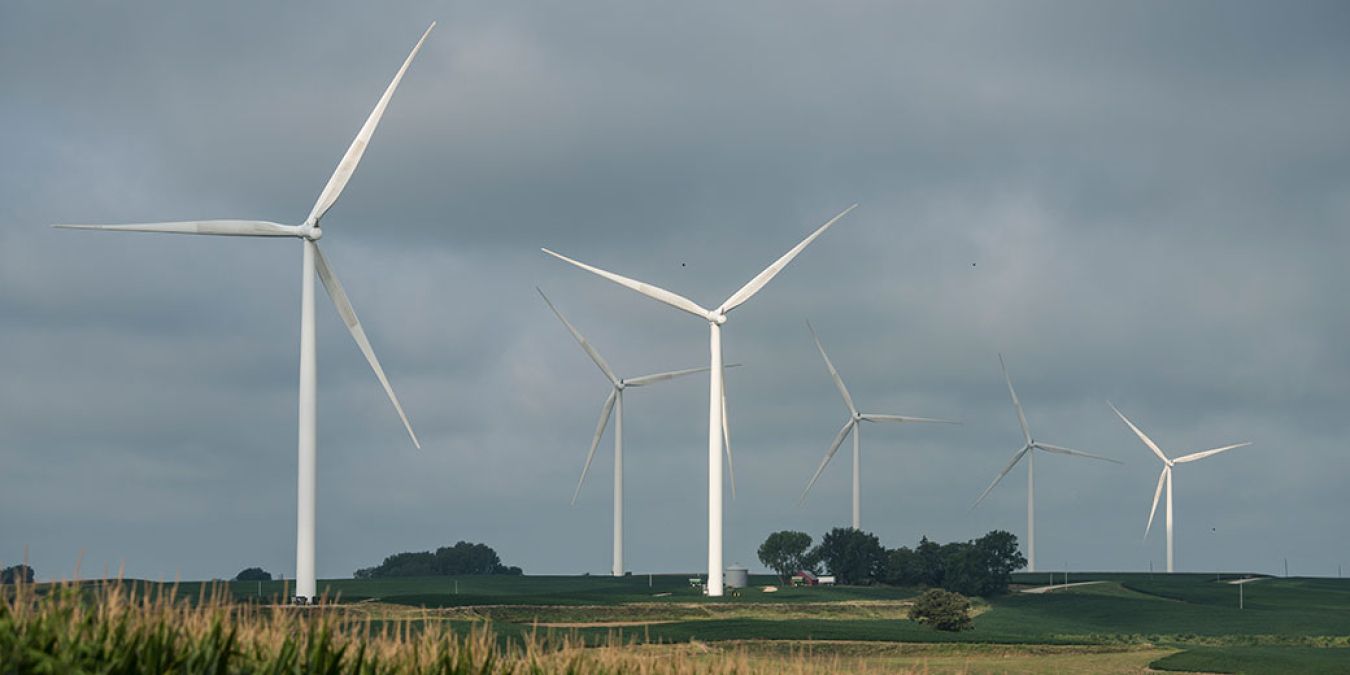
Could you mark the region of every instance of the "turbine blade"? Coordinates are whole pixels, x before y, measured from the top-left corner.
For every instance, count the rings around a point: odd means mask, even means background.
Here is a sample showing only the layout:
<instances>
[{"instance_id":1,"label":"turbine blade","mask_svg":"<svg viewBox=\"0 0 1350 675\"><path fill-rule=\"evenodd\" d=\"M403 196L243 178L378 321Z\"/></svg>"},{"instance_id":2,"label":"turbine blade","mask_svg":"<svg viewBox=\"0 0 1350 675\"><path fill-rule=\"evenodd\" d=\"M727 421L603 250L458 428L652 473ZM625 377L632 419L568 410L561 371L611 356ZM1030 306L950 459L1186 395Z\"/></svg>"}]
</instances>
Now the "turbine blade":
<instances>
[{"instance_id":1,"label":"turbine blade","mask_svg":"<svg viewBox=\"0 0 1350 675\"><path fill-rule=\"evenodd\" d=\"M618 386L620 381L605 361L594 347L580 334L551 302L540 288L536 287L536 289L549 307L562 322L568 330L613 385Z\"/></svg>"},{"instance_id":2,"label":"turbine blade","mask_svg":"<svg viewBox=\"0 0 1350 675\"><path fill-rule=\"evenodd\" d=\"M617 399L618 389L612 389L605 403L583 468L583 472L577 486L571 504L575 504L578 495L586 476L600 440L610 418L612 410Z\"/></svg>"},{"instance_id":3,"label":"turbine blade","mask_svg":"<svg viewBox=\"0 0 1350 675\"><path fill-rule=\"evenodd\" d=\"M1114 405L1107 401L1108 403L1116 413L1129 427L1164 463L1170 462L1157 445L1136 426L1121 413Z\"/></svg>"},{"instance_id":4,"label":"turbine blade","mask_svg":"<svg viewBox=\"0 0 1350 675\"><path fill-rule=\"evenodd\" d=\"M300 227L264 221L220 220L210 220L114 225L81 225L55 224L54 228L114 231L125 231L230 236L254 236L261 237L284 236L300 236Z\"/></svg>"},{"instance_id":5,"label":"turbine blade","mask_svg":"<svg viewBox=\"0 0 1350 675\"><path fill-rule=\"evenodd\" d=\"M876 422L911 423L939 423L960 425L962 422L954 420L893 415L879 414L860 414L860 417L865 420Z\"/></svg>"},{"instance_id":6,"label":"turbine blade","mask_svg":"<svg viewBox=\"0 0 1350 675\"><path fill-rule=\"evenodd\" d=\"M1151 529L1151 524L1155 516L1157 507L1164 485L1165 480L1170 469L1168 466L1164 466L1159 479L1152 504L1149 518L1144 537L1145 541Z\"/></svg>"},{"instance_id":7,"label":"turbine blade","mask_svg":"<svg viewBox=\"0 0 1350 675\"><path fill-rule=\"evenodd\" d=\"M434 21L415 46L397 73L345 154L316 202L306 222L316 224L335 203L354 172L393 94L416 54L435 25Z\"/></svg>"},{"instance_id":8,"label":"turbine blade","mask_svg":"<svg viewBox=\"0 0 1350 675\"><path fill-rule=\"evenodd\" d=\"M315 254L316 270L321 281L338 312L387 393L415 446L420 450L420 444L376 356L345 292L326 258L315 242Z\"/></svg>"},{"instance_id":9,"label":"turbine blade","mask_svg":"<svg viewBox=\"0 0 1350 675\"><path fill-rule=\"evenodd\" d=\"M725 314L742 304L756 293L773 278L788 264L808 245L827 229L858 205L854 204L830 220L764 270L734 294L718 308L718 313Z\"/></svg>"},{"instance_id":10,"label":"turbine blade","mask_svg":"<svg viewBox=\"0 0 1350 675\"><path fill-rule=\"evenodd\" d=\"M1121 464L1123 462L1109 458L1063 447L1046 444L1037 442L1034 447L1051 452L1068 455L1078 456L1106 461Z\"/></svg>"},{"instance_id":11,"label":"turbine blade","mask_svg":"<svg viewBox=\"0 0 1350 675\"><path fill-rule=\"evenodd\" d=\"M725 383L725 376L722 380L721 402L722 412L722 428L725 452L727 458L731 488L732 498L736 499L736 485L734 471L734 463L731 450L729 438L729 426L727 410L727 402Z\"/></svg>"},{"instance_id":12,"label":"turbine blade","mask_svg":"<svg viewBox=\"0 0 1350 675\"><path fill-rule=\"evenodd\" d=\"M992 490L1014 467L1026 453L1030 451L1032 446L1028 445L1016 452L1007 466L992 482L970 508L969 511L973 511Z\"/></svg>"},{"instance_id":13,"label":"turbine blade","mask_svg":"<svg viewBox=\"0 0 1350 675\"><path fill-rule=\"evenodd\" d=\"M1229 450L1250 445L1252 442L1245 442L1187 455L1176 459L1173 463L1184 463L1193 461Z\"/></svg>"},{"instance_id":14,"label":"turbine blade","mask_svg":"<svg viewBox=\"0 0 1350 675\"><path fill-rule=\"evenodd\" d=\"M797 503L799 506L803 502L806 495L818 479L827 464L853 428L857 421L851 418L842 428L830 446L820 466L804 490Z\"/></svg>"},{"instance_id":15,"label":"turbine blade","mask_svg":"<svg viewBox=\"0 0 1350 675\"><path fill-rule=\"evenodd\" d=\"M548 254L652 298L682 310L706 320L711 316L710 312L688 299L655 286L638 281L591 266L561 255L545 248L540 250Z\"/></svg>"},{"instance_id":16,"label":"turbine blade","mask_svg":"<svg viewBox=\"0 0 1350 675\"><path fill-rule=\"evenodd\" d=\"M1000 364L1003 370L1010 394L1015 406L1020 425L1024 433L1024 438L1029 445L1032 441L1027 422L1021 406L1012 384L1003 360L1000 353L999 356Z\"/></svg>"},{"instance_id":17,"label":"turbine blade","mask_svg":"<svg viewBox=\"0 0 1350 675\"><path fill-rule=\"evenodd\" d=\"M806 323L811 334L825 362L826 366L845 402L851 415L855 416L858 414L850 395L843 382L839 374L828 357L814 329L808 319Z\"/></svg>"},{"instance_id":18,"label":"turbine blade","mask_svg":"<svg viewBox=\"0 0 1350 675\"><path fill-rule=\"evenodd\" d=\"M710 371L710 367L702 367L648 375L622 381L625 386L642 386L700 372Z\"/></svg>"}]
</instances>

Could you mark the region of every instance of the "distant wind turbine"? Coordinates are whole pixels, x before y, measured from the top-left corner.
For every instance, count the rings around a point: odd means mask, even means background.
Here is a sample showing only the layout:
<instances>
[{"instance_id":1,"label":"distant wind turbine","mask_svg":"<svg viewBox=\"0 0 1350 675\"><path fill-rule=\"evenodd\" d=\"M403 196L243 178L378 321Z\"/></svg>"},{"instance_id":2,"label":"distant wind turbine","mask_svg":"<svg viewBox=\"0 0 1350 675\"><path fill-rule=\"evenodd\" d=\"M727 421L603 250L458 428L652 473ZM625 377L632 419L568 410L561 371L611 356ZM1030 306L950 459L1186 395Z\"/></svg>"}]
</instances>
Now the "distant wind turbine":
<instances>
[{"instance_id":1,"label":"distant wind turbine","mask_svg":"<svg viewBox=\"0 0 1350 675\"><path fill-rule=\"evenodd\" d=\"M1063 447L1038 442L1033 439L1029 432L1028 424L1000 353L999 359L1024 436L1025 445L1015 453L1006 468L1001 472L973 505L970 510L974 510L990 492L1014 467L1025 456L1028 462L1028 524L1027 533L1028 537L1027 554L1029 572L1035 572L1034 476L1034 449L1061 454L1091 458L1121 464L1119 461Z\"/></svg>"},{"instance_id":2,"label":"distant wind turbine","mask_svg":"<svg viewBox=\"0 0 1350 675\"><path fill-rule=\"evenodd\" d=\"M354 172L393 94L413 59L434 26L434 21L410 53L345 154L304 222L299 225L286 225L265 221L219 220L117 225L54 225L61 228L230 236L291 237L300 239L303 245L302 274L301 338L299 398L296 602L305 603L316 601L315 556L315 518L317 381L314 294L314 278L317 273L341 317L384 388L416 447L420 445L349 301L331 266L316 243L322 236L319 221L335 203Z\"/></svg>"},{"instance_id":3,"label":"distant wind turbine","mask_svg":"<svg viewBox=\"0 0 1350 675\"><path fill-rule=\"evenodd\" d=\"M1170 460L1151 439L1129 420L1112 404L1108 400L1108 404L1125 423L1164 464L1156 489L1144 538L1147 538L1165 482L1167 495L1165 519L1167 540L1167 573L1173 573L1173 512L1172 489L1172 470L1174 465L1190 462L1233 449L1250 445L1250 441L1190 454Z\"/></svg>"},{"instance_id":4,"label":"distant wind turbine","mask_svg":"<svg viewBox=\"0 0 1350 675\"><path fill-rule=\"evenodd\" d=\"M709 530L707 595L715 597L723 595L722 516L722 442L726 432L725 410L726 406L721 341L721 326L726 323L728 313L745 302L759 291L816 238L856 206L856 203L830 220L760 273L715 309L709 310L684 297L657 287L597 268L563 256L547 249L541 249L546 253L659 301L708 321L710 329L710 391L708 445L709 477Z\"/></svg>"},{"instance_id":5,"label":"distant wind turbine","mask_svg":"<svg viewBox=\"0 0 1350 675\"><path fill-rule=\"evenodd\" d=\"M826 354L812 325L807 320L807 326L822 356L829 372L849 411L850 419L840 431L829 448L820 466L806 487L798 501L800 505L835 453L849 434L853 433L853 493L852 528L860 531L860 421L902 423L906 422L960 424L954 420L915 417L881 414L866 414L858 412L839 374Z\"/></svg>"},{"instance_id":6,"label":"distant wind turbine","mask_svg":"<svg viewBox=\"0 0 1350 675\"><path fill-rule=\"evenodd\" d=\"M613 558L612 575L618 577L624 575L623 549L623 393L625 388L643 386L687 375L710 370L706 367L668 372L627 379L618 378L600 354L572 325L551 302L540 288L536 288L540 295L609 381L613 388L606 400L582 472L571 502L575 503L602 435L613 411L615 422L614 432L615 452L613 528ZM734 472L732 477L734 495Z\"/></svg>"}]
</instances>

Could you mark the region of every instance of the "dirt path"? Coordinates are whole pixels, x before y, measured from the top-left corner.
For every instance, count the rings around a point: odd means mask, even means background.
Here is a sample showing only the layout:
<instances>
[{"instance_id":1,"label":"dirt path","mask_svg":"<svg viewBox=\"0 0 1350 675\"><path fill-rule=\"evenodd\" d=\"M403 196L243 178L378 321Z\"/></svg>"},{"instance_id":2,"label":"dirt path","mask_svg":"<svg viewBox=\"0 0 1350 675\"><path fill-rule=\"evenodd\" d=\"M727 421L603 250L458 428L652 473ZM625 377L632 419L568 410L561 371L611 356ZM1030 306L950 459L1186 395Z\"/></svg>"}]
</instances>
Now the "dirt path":
<instances>
[{"instance_id":1,"label":"dirt path","mask_svg":"<svg viewBox=\"0 0 1350 675\"><path fill-rule=\"evenodd\" d=\"M677 622L673 620L652 620L650 621L621 621L599 622L532 622L524 625L551 628L576 628L599 627L636 627L672 623Z\"/></svg>"},{"instance_id":2,"label":"dirt path","mask_svg":"<svg viewBox=\"0 0 1350 675\"><path fill-rule=\"evenodd\" d=\"M1105 581L1087 581L1085 582L1078 582L1067 584L1062 584L1024 589L1020 592L1027 593L1040 594L1049 591L1066 588L1088 585L1106 583Z\"/></svg>"}]
</instances>

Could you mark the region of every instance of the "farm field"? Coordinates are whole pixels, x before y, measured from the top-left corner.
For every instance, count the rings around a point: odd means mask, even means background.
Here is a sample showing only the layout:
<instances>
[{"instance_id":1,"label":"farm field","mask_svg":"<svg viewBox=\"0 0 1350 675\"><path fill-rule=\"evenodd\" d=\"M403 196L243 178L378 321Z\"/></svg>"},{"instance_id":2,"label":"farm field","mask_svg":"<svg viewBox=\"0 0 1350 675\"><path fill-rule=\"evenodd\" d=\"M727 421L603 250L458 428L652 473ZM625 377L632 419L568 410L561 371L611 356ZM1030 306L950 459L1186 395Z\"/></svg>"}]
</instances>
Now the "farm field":
<instances>
[{"instance_id":1,"label":"farm field","mask_svg":"<svg viewBox=\"0 0 1350 675\"><path fill-rule=\"evenodd\" d=\"M1239 587L1211 574L1070 574L1070 582L1099 581L1038 594L1020 593L974 602L974 631L944 634L907 620L907 604L921 589L884 587L784 588L768 594L760 589L776 579L756 576L740 595L708 600L689 584L689 575L610 577L483 576L321 581L336 604L327 611L351 624L468 635L486 630L500 645L567 642L602 649L644 650L648 654L675 648L693 663L731 658L772 671L785 662L836 673L855 670L980 673L1139 673L1151 669L1185 672L1278 673L1350 673L1350 580L1264 577L1242 585L1244 609L1237 608ZM284 592L283 582L239 582L219 585L233 601L266 607ZM210 583L179 583L178 598L207 596ZM1044 585L1049 575L1018 574L1016 586ZM139 592L156 592L165 586L141 583Z\"/></svg>"}]
</instances>

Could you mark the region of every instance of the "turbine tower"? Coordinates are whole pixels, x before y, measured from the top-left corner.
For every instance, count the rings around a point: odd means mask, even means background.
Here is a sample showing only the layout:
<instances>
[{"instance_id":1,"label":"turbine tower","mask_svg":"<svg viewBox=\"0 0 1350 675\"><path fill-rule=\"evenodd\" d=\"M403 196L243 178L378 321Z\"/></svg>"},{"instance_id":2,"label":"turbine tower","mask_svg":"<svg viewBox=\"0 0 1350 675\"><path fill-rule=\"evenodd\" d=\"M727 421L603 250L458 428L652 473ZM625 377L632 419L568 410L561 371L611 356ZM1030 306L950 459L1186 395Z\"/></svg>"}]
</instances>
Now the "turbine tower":
<instances>
[{"instance_id":1,"label":"turbine tower","mask_svg":"<svg viewBox=\"0 0 1350 675\"><path fill-rule=\"evenodd\" d=\"M727 435L725 415L726 406L721 343L721 326L727 322L728 313L745 302L759 291L816 238L856 206L854 204L830 220L760 273L715 309L709 310L684 297L657 287L600 269L563 256L547 249L541 249L548 254L707 321L710 328L710 389L708 443L709 481L709 526L707 595L714 597L723 596L722 515L722 440Z\"/></svg>"},{"instance_id":2,"label":"turbine tower","mask_svg":"<svg viewBox=\"0 0 1350 675\"><path fill-rule=\"evenodd\" d=\"M800 505L835 453L849 434L853 432L853 483L852 528L860 531L860 427L861 421L901 423L907 422L930 423L961 424L953 420L902 416L881 414L866 414L858 412L839 374L826 354L811 323L807 321L807 325L829 372L849 411L850 419L839 432L827 452L820 466L806 487L798 501Z\"/></svg>"},{"instance_id":3,"label":"turbine tower","mask_svg":"<svg viewBox=\"0 0 1350 675\"><path fill-rule=\"evenodd\" d=\"M623 394L625 388L643 386L687 375L710 370L705 367L668 372L627 379L618 378L600 354L568 321L540 289L536 287L540 295L609 381L613 388L606 400L584 465L582 474L572 498L574 505L578 496L599 442L613 411L615 420L614 435L615 450L612 576L619 577L624 575L623 548Z\"/></svg>"},{"instance_id":4,"label":"turbine tower","mask_svg":"<svg viewBox=\"0 0 1350 675\"><path fill-rule=\"evenodd\" d=\"M973 511L999 482L1005 477L1024 456L1028 459L1028 501L1027 511L1028 525L1027 529L1028 541L1028 572L1035 572L1034 474L1034 449L1061 454L1091 458L1121 464L1119 461L1068 448L1037 442L1030 435L1028 425L1000 353L999 359L1025 440L1024 446L1015 453L1006 468L1001 472L973 505L970 510Z\"/></svg>"},{"instance_id":5,"label":"turbine tower","mask_svg":"<svg viewBox=\"0 0 1350 675\"><path fill-rule=\"evenodd\" d=\"M1165 519L1167 540L1167 573L1173 573L1173 513L1172 490L1172 470L1175 465L1194 461L1229 450L1250 445L1250 441L1190 454L1170 460L1151 439L1129 420L1112 404L1108 400L1108 404L1125 423L1164 464L1156 489L1144 538L1147 538L1165 482L1167 495Z\"/></svg>"},{"instance_id":6,"label":"turbine tower","mask_svg":"<svg viewBox=\"0 0 1350 675\"><path fill-rule=\"evenodd\" d=\"M394 92L415 56L434 26L433 22L408 56L345 154L304 222L297 226L263 221L221 220L112 225L54 225L61 228L230 236L287 237L299 238L302 243L301 330L299 391L296 603L312 603L317 597L315 573L315 530L317 381L314 294L314 278L317 274L340 315L389 397L416 447L420 445L349 301L331 266L316 243L322 236L319 221L335 203L354 172Z\"/></svg>"}]
</instances>

